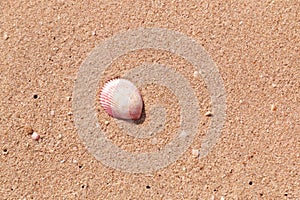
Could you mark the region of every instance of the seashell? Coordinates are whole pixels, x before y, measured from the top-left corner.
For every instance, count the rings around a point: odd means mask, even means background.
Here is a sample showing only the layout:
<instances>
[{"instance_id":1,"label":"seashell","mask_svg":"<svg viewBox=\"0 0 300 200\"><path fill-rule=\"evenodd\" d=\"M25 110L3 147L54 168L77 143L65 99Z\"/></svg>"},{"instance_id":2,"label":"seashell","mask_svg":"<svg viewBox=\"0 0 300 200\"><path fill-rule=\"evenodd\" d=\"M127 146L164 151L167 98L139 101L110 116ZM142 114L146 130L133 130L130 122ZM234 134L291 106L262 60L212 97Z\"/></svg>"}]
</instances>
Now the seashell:
<instances>
[{"instance_id":1,"label":"seashell","mask_svg":"<svg viewBox=\"0 0 300 200\"><path fill-rule=\"evenodd\" d=\"M38 133L34 132L32 134L32 139L37 141L38 140L40 139L40 135Z\"/></svg>"},{"instance_id":2,"label":"seashell","mask_svg":"<svg viewBox=\"0 0 300 200\"><path fill-rule=\"evenodd\" d=\"M135 120L140 118L142 113L143 105L143 101L139 91L133 83L128 80L124 79L113 79L105 84L101 91L100 96L100 103L103 108L110 116L121 119L131 119Z\"/></svg>"}]
</instances>

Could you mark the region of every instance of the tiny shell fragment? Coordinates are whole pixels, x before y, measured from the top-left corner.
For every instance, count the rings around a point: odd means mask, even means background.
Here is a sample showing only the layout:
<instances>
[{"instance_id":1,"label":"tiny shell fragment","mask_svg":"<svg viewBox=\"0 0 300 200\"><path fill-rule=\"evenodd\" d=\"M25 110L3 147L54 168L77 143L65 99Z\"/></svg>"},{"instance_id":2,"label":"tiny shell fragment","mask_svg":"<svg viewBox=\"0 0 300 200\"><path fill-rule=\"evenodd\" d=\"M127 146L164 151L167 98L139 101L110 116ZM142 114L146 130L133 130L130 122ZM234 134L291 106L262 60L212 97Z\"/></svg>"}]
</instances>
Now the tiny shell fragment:
<instances>
[{"instance_id":1,"label":"tiny shell fragment","mask_svg":"<svg viewBox=\"0 0 300 200\"><path fill-rule=\"evenodd\" d=\"M34 132L33 131L31 138L32 136L32 139L37 141L37 139L38 141L40 137L38 133Z\"/></svg>"},{"instance_id":2,"label":"tiny shell fragment","mask_svg":"<svg viewBox=\"0 0 300 200\"><path fill-rule=\"evenodd\" d=\"M274 111L278 110L277 109L276 105L272 104L271 106L271 110Z\"/></svg>"},{"instance_id":3,"label":"tiny shell fragment","mask_svg":"<svg viewBox=\"0 0 300 200\"><path fill-rule=\"evenodd\" d=\"M212 113L213 112L209 111L205 113L205 116L209 116L208 117L212 116Z\"/></svg>"},{"instance_id":4,"label":"tiny shell fragment","mask_svg":"<svg viewBox=\"0 0 300 200\"><path fill-rule=\"evenodd\" d=\"M199 75L199 72L198 71L194 71L193 75L196 79Z\"/></svg>"},{"instance_id":5,"label":"tiny shell fragment","mask_svg":"<svg viewBox=\"0 0 300 200\"><path fill-rule=\"evenodd\" d=\"M195 149L192 149L192 155L196 157L200 156L199 155L199 150Z\"/></svg>"},{"instance_id":6,"label":"tiny shell fragment","mask_svg":"<svg viewBox=\"0 0 300 200\"><path fill-rule=\"evenodd\" d=\"M8 34L6 33L3 34L3 39L6 40L9 38Z\"/></svg>"}]
</instances>

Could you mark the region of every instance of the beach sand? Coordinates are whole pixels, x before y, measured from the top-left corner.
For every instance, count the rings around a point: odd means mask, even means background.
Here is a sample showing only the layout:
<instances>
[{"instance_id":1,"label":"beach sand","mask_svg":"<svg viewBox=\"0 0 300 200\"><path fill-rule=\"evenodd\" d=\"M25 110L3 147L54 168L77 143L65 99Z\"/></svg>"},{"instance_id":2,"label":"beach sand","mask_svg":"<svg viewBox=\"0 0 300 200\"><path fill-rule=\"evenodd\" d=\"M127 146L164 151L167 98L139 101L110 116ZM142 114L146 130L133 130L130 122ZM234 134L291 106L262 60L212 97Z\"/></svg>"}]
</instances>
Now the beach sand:
<instances>
[{"instance_id":1,"label":"beach sand","mask_svg":"<svg viewBox=\"0 0 300 200\"><path fill-rule=\"evenodd\" d=\"M109 1L82 3L66 0L44 1L0 1L0 9L0 139L0 184L0 199L266 199L300 199L300 94L300 28L299 1L265 1L260 3L249 1L222 2L218 1L128 1ZM93 49L111 37L138 28L162 28L179 32L194 40L205 49L215 64L223 81L226 92L226 116L220 137L207 156L200 159L196 156L215 113L209 114L211 107L210 93L204 80L199 74L195 74L192 64L170 52L151 49L131 52L114 60L110 67L99 80L99 88L109 79L122 76L127 71L143 63L157 63L167 65L185 77L194 91L200 108L193 110L200 118L195 139L179 159L167 166L154 172L144 173L130 173L110 167L97 160L79 135L75 125L73 105L74 97L74 87L80 67ZM167 88L153 84L140 88L145 104L145 111L149 114L151 106L159 104L165 107L166 122L155 138L136 139L120 129L115 121L104 113L95 97L95 109L100 127L113 144L126 151L138 153L152 151L162 148L174 138L180 124L180 107L175 95ZM136 125L140 127L146 126L149 122L147 114L144 122ZM40 138L31 139L34 131Z\"/></svg>"}]
</instances>

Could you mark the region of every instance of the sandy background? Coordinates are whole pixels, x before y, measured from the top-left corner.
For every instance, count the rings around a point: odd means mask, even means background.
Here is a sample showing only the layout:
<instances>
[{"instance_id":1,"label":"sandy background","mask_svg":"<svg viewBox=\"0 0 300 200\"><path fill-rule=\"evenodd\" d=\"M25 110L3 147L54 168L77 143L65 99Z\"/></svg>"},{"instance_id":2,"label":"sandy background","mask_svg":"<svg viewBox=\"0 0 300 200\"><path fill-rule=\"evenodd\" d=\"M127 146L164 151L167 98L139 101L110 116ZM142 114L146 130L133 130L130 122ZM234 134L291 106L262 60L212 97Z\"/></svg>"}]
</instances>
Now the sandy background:
<instances>
[{"instance_id":1,"label":"sandy background","mask_svg":"<svg viewBox=\"0 0 300 200\"><path fill-rule=\"evenodd\" d=\"M31 1L0 1L0 142L0 199L222 199L300 199L300 94L300 51L300 1L266 1L259 3L248 1L225 2L169 1L109 1L79 3L74 1L54 0L47 3ZM72 95L78 69L90 51L101 42L117 33L139 27L160 27L178 31L194 39L205 48L218 67L224 82L227 94L227 117L220 140L208 156L199 160L192 155L191 151L200 147L201 143L195 142L183 156L175 163L166 168L151 174L134 174L121 172L104 166L90 154L76 132L72 114ZM117 63L125 63L126 66L146 60L156 62L158 57L166 58L161 61L174 66L179 72L183 72L197 90L197 94L203 115L209 108L209 97L202 79L194 80L191 69L183 61L164 52L137 52L117 60L100 82L100 86L107 78L119 76L123 69ZM170 101L172 93L162 92L154 86L141 89L147 104L159 102L168 106L168 116L174 116L168 122L168 128L160 134L160 140L167 142L176 127L178 112L175 101ZM125 141L121 141L111 123L107 129L108 135L116 144L127 150L138 149L142 151L152 150L156 148L142 141L133 145L133 141L125 133L121 133ZM202 115L201 127L198 134L200 138L204 135L209 119ZM30 128L42 136L38 142L31 140ZM98 121L111 120L100 111Z\"/></svg>"}]
</instances>

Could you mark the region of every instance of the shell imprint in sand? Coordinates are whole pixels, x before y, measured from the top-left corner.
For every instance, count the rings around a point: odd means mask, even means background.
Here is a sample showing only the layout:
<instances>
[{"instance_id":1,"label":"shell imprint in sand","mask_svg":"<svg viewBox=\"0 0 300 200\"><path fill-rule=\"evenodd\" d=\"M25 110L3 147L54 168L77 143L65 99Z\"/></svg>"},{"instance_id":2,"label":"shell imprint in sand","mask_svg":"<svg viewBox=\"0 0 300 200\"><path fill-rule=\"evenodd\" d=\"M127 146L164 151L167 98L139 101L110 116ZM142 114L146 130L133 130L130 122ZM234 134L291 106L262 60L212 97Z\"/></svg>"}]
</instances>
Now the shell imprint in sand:
<instances>
[{"instance_id":1,"label":"shell imprint in sand","mask_svg":"<svg viewBox=\"0 0 300 200\"><path fill-rule=\"evenodd\" d=\"M139 91L133 83L128 80L122 79L113 79L105 84L101 91L100 97L100 101L101 105L108 114L113 117L121 119L131 119L135 120L140 118L141 116L143 105L143 101Z\"/></svg>"}]
</instances>

